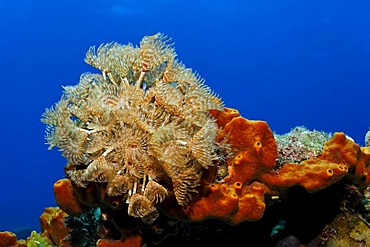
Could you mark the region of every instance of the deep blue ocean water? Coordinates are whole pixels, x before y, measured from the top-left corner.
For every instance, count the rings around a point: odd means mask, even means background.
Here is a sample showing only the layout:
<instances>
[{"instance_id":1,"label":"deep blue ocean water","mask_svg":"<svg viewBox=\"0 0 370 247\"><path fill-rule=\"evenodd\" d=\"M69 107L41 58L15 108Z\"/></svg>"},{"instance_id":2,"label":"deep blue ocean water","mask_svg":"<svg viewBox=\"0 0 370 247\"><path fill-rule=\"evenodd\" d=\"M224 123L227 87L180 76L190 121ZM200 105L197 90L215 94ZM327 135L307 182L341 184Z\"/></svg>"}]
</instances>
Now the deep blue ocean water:
<instances>
[{"instance_id":1,"label":"deep blue ocean water","mask_svg":"<svg viewBox=\"0 0 370 247\"><path fill-rule=\"evenodd\" d=\"M20 0L16 1L0 1L0 74L1 88L0 92L1 118L0 160L1 164L0 230L13 230L24 227L39 229L38 217L46 206L55 206L52 189L54 182L63 177L64 160L57 150L48 151L44 138L45 127L40 121L41 113L60 99L63 85L77 84L81 73L95 70L84 63L84 54L90 46L112 41L137 44L143 36L162 32L173 39L178 57L187 66L199 72L209 86L222 97L227 107L237 108L245 118L266 120L273 131L281 134L298 125L329 132L343 131L360 144L364 145L364 136L370 125L370 1L366 0L243 0L197 0L158 0L154 1L112 0L99 1L95 0L33 1Z\"/></svg>"}]
</instances>

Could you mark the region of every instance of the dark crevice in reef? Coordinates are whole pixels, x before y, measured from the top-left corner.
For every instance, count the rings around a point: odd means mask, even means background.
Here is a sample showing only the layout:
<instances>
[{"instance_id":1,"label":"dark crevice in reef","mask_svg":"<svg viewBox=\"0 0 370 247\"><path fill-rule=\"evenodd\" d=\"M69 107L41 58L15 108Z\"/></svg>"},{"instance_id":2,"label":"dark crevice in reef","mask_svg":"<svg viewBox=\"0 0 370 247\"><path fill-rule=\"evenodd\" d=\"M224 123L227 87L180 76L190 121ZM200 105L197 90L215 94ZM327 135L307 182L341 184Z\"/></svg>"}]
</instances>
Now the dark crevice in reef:
<instances>
[{"instance_id":1,"label":"dark crevice in reef","mask_svg":"<svg viewBox=\"0 0 370 247\"><path fill-rule=\"evenodd\" d=\"M193 246L273 246L288 246L292 247L297 246L307 246L311 247L318 246L325 246L324 240L320 237L326 225L331 222L340 211L341 206L346 198L345 187L345 183L338 183L324 190L311 194L299 187L292 187L285 193L284 198L278 201L266 209L264 217L260 220L256 222L244 222L235 226L231 226L217 220L208 220L201 222L176 222L161 215L158 220L158 224L156 228L146 228L143 232L144 238L147 246Z\"/></svg>"}]
</instances>

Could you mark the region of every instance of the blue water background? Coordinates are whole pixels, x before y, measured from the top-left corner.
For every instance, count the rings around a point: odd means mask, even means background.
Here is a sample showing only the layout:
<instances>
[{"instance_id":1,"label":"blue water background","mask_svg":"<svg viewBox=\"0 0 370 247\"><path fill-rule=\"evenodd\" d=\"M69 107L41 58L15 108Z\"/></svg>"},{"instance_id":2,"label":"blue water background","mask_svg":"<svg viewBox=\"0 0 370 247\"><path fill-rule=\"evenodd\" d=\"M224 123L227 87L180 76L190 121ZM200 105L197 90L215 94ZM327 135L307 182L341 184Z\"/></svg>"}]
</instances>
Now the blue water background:
<instances>
[{"instance_id":1,"label":"blue water background","mask_svg":"<svg viewBox=\"0 0 370 247\"><path fill-rule=\"evenodd\" d=\"M0 1L0 74L1 88L0 92L1 120L0 159L1 165L0 230L14 230L20 227L28 227L39 229L38 219L44 207L55 206L52 189L54 182L63 177L64 160L56 150L48 151L44 139L44 126L40 121L41 113L61 98L62 85L77 84L81 72L95 71L83 62L85 53L90 46L112 41L138 43L142 36L162 32L173 39L179 59L187 66L193 68L205 78L208 85L221 96L227 106L237 108L245 118L266 120L274 132L283 133L298 125L329 132L343 131L363 146L365 134L370 124L370 0L267 0L223 1L219 0L177 1L162 0L150 1L112 0L98 1L94 0L32 1Z\"/></svg>"}]
</instances>

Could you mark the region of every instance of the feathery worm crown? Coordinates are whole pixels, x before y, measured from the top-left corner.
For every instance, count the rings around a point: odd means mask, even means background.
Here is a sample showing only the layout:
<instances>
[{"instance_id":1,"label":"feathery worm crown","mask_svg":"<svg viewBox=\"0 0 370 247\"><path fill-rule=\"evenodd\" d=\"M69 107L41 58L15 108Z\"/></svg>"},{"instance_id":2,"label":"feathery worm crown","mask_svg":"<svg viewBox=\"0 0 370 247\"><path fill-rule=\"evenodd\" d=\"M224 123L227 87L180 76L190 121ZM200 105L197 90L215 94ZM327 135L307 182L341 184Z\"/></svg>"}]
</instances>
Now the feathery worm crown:
<instances>
[{"instance_id":1,"label":"feathery worm crown","mask_svg":"<svg viewBox=\"0 0 370 247\"><path fill-rule=\"evenodd\" d=\"M145 222L151 223L159 216L155 206L173 193L179 205L187 205L197 191L203 170L211 166L216 157L215 148L215 140L217 128L215 121L209 113L210 109L223 110L223 104L198 75L175 59L176 53L163 34L158 33L152 36L146 36L141 40L139 48L131 44L123 45L114 42L100 45L98 49L91 47L86 54L85 62L100 70L101 74L83 73L77 85L64 87L64 92L59 102L44 112L42 120L47 125L46 138L50 148L57 146L72 168L65 173L79 186L84 187L90 182L107 183L107 195L112 196L122 196L128 204L128 214L140 218Z\"/></svg>"}]
</instances>

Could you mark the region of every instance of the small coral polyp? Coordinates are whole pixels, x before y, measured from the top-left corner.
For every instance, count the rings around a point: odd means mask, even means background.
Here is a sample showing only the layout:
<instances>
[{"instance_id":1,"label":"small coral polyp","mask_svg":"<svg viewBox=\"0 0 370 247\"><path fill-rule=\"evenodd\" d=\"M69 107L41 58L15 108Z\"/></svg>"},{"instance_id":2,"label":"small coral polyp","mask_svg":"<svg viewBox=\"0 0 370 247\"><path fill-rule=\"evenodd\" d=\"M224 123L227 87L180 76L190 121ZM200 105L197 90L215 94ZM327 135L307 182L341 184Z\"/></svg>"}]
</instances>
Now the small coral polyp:
<instances>
[{"instance_id":1,"label":"small coral polyp","mask_svg":"<svg viewBox=\"0 0 370 247\"><path fill-rule=\"evenodd\" d=\"M88 50L85 61L92 66L100 70L101 74L83 73L77 85L64 87L64 94L55 106L45 111L42 120L47 126L47 141L51 148L57 146L67 161L66 174L77 186L86 188L89 183L107 184L106 191L107 195L113 197L120 196L122 200L128 203L128 215L141 218L146 223L152 223L158 216L156 205L174 193L179 205L187 205L197 191L203 171L213 165L213 161L218 159L215 150L217 146L215 141L217 128L216 120L209 114L210 110L223 111L223 103L204 83L202 79L176 59L176 53L164 35L158 34L142 38L139 47L114 43L102 44L97 50L94 46ZM113 208L120 204L114 203Z\"/></svg>"}]
</instances>

